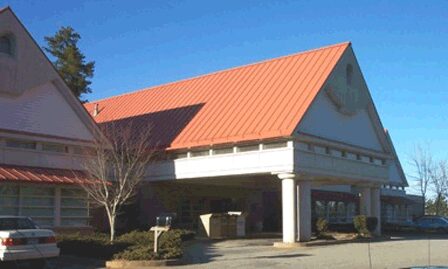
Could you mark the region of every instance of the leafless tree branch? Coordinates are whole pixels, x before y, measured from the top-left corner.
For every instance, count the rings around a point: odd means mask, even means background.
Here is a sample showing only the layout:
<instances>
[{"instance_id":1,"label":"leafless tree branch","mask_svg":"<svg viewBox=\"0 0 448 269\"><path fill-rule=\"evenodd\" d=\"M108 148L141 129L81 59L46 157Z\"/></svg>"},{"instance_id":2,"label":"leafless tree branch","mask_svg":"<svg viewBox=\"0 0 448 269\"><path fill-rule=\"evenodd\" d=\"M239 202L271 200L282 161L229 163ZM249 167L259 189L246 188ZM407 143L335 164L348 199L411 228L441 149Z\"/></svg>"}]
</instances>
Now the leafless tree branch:
<instances>
[{"instance_id":1,"label":"leafless tree branch","mask_svg":"<svg viewBox=\"0 0 448 269\"><path fill-rule=\"evenodd\" d=\"M90 184L84 184L82 186L92 201L97 205L104 208L108 217L110 228L110 241L113 242L115 238L115 224L117 215L121 206L129 202L136 193L137 187L144 177L149 164L153 155L150 146L150 128L147 126L138 126L131 120L123 122L109 122L99 126L103 134L99 134L94 144L92 156L84 159L83 167L89 177L95 180Z\"/></svg>"}]
</instances>

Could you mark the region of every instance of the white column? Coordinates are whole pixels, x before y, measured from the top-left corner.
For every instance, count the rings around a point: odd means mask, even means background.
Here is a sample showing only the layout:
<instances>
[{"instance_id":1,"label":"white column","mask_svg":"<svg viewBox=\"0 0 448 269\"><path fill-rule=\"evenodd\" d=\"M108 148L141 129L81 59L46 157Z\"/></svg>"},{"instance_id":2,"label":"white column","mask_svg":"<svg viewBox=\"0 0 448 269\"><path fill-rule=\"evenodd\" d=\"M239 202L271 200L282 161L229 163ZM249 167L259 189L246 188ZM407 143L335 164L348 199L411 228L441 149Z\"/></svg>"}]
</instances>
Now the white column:
<instances>
[{"instance_id":1,"label":"white column","mask_svg":"<svg viewBox=\"0 0 448 269\"><path fill-rule=\"evenodd\" d=\"M282 181L282 217L283 239L283 243L295 243L296 235L295 237L296 229L296 191L295 174L279 174L278 176Z\"/></svg>"},{"instance_id":2,"label":"white column","mask_svg":"<svg viewBox=\"0 0 448 269\"><path fill-rule=\"evenodd\" d=\"M361 194L360 201L360 214L368 216L371 216L371 189L368 187L364 187L363 189L362 187L360 194Z\"/></svg>"},{"instance_id":3,"label":"white column","mask_svg":"<svg viewBox=\"0 0 448 269\"><path fill-rule=\"evenodd\" d=\"M381 235L381 208L380 189L376 187L371 189L371 216L376 217L378 221L378 223L377 227L374 232L375 235Z\"/></svg>"},{"instance_id":4,"label":"white column","mask_svg":"<svg viewBox=\"0 0 448 269\"><path fill-rule=\"evenodd\" d=\"M311 238L312 227L311 226L311 183L308 181L297 181L297 224L298 236L297 238L299 242L305 242L310 240Z\"/></svg>"}]
</instances>

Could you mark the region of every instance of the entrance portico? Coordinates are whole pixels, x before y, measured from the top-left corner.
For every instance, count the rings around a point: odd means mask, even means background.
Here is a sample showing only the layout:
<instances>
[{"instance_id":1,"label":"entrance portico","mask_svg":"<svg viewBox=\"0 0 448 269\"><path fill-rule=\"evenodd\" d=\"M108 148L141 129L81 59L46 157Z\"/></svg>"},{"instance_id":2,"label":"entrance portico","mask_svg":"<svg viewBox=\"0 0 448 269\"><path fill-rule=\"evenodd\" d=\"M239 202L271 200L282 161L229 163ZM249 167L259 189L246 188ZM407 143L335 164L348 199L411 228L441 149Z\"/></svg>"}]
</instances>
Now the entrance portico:
<instances>
[{"instance_id":1,"label":"entrance portico","mask_svg":"<svg viewBox=\"0 0 448 269\"><path fill-rule=\"evenodd\" d=\"M282 191L281 189L282 199L282 221L283 245L293 245L297 242L305 242L311 240L312 226L311 181L301 178L298 174L292 173L281 173L276 175L281 181ZM360 202L359 207L360 213L369 217L377 217L378 223L374 235L381 235L380 188L374 184L368 186L359 188Z\"/></svg>"}]
</instances>

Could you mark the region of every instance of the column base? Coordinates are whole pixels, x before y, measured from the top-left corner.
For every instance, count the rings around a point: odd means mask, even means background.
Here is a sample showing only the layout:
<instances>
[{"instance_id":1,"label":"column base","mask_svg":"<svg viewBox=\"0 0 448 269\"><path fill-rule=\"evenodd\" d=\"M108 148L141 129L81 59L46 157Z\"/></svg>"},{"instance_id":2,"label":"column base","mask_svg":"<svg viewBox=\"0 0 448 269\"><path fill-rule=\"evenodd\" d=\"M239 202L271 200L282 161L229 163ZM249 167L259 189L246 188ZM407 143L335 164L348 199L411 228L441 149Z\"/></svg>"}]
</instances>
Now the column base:
<instances>
[{"instance_id":1,"label":"column base","mask_svg":"<svg viewBox=\"0 0 448 269\"><path fill-rule=\"evenodd\" d=\"M303 245L302 243L298 242L292 243L278 242L274 242L273 247L276 248L282 249L295 248L302 247Z\"/></svg>"}]
</instances>

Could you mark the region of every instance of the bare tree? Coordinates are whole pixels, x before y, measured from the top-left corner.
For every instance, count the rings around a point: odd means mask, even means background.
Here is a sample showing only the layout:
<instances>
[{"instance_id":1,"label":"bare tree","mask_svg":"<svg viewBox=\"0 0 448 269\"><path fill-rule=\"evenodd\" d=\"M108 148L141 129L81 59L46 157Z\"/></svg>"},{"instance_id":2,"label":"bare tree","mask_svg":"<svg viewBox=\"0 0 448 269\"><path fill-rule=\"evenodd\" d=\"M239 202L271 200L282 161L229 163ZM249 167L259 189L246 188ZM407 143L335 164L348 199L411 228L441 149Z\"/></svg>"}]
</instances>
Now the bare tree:
<instances>
[{"instance_id":1,"label":"bare tree","mask_svg":"<svg viewBox=\"0 0 448 269\"><path fill-rule=\"evenodd\" d=\"M444 198L446 198L448 185L448 177L447 179L448 173L448 167L446 159L438 162L436 166L435 165L434 170L431 174L431 182L436 196L434 201L435 207L435 213L436 215L440 215L443 206Z\"/></svg>"},{"instance_id":2,"label":"bare tree","mask_svg":"<svg viewBox=\"0 0 448 269\"><path fill-rule=\"evenodd\" d=\"M416 183L416 186L422 197L424 202L423 205L423 212L425 212L425 207L428 189L429 186L432 180L433 175L434 171L434 163L430 149L428 144L424 149L421 145L415 147L414 153L411 157L410 163L414 168L415 172L412 176Z\"/></svg>"},{"instance_id":3,"label":"bare tree","mask_svg":"<svg viewBox=\"0 0 448 269\"><path fill-rule=\"evenodd\" d=\"M443 161L441 161L436 164L435 164L433 168L430 172L431 180L431 184L433 188L433 190L436 196L434 200L435 210L436 215L439 215L440 213L442 203L443 196L445 193L446 184L442 169L444 169L445 165Z\"/></svg>"},{"instance_id":4,"label":"bare tree","mask_svg":"<svg viewBox=\"0 0 448 269\"><path fill-rule=\"evenodd\" d=\"M137 188L144 176L152 155L150 148L150 128L136 125L131 121L125 122L110 122L99 126L102 132L96 140L91 158L86 158L83 162L83 167L89 177L93 179L92 183L82 185L82 186L94 204L105 209L108 218L110 229L110 241L113 242L115 238L115 232L116 218L121 206L129 202L136 193Z\"/></svg>"}]
</instances>

